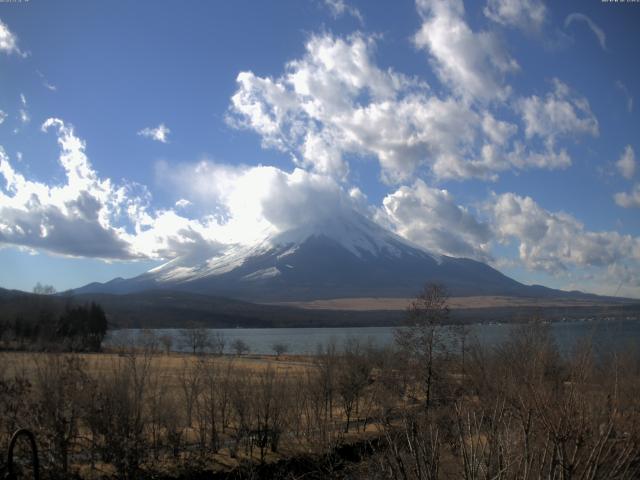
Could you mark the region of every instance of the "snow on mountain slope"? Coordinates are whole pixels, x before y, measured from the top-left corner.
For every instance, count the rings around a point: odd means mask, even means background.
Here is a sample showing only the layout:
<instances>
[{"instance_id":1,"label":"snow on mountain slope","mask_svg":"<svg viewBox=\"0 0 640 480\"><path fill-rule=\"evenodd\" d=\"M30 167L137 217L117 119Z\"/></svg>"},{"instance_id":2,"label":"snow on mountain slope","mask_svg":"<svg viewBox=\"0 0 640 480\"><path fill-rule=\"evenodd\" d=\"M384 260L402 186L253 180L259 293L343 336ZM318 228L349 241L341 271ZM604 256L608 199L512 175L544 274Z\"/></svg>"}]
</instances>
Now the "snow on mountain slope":
<instances>
[{"instance_id":1,"label":"snow on mountain slope","mask_svg":"<svg viewBox=\"0 0 640 480\"><path fill-rule=\"evenodd\" d=\"M210 258L183 257L172 260L136 278L103 284L93 284L77 289L77 293L101 292L106 293L127 293L151 289L172 289L258 301L278 301L367 296L404 297L413 296L426 281L438 282L446 285L453 295L506 295L525 296L534 294L532 288L521 284L485 264L473 260L448 257L426 252L356 212L317 221L304 221L296 228L268 235L261 241L252 245L231 245L220 255ZM537 289L536 294L555 295L553 290Z\"/></svg>"},{"instance_id":2,"label":"snow on mountain slope","mask_svg":"<svg viewBox=\"0 0 640 480\"><path fill-rule=\"evenodd\" d=\"M325 238L340 246L360 259L364 256L376 256L399 257L409 249L413 255L417 252L423 253L418 247L411 244L406 240L381 227L360 214L354 213L349 219L335 218L317 223L308 223L303 226L283 232L269 235L256 245L231 245L220 256L195 261L191 258L177 258L149 271L157 282L185 282L228 273L242 266L247 259L268 254L275 254L279 262L295 254L301 245L311 238ZM277 275L280 271L271 267L245 275L245 280L259 280ZM437 261L441 261L441 257L434 254L426 253ZM295 268L292 264L288 268Z\"/></svg>"}]
</instances>

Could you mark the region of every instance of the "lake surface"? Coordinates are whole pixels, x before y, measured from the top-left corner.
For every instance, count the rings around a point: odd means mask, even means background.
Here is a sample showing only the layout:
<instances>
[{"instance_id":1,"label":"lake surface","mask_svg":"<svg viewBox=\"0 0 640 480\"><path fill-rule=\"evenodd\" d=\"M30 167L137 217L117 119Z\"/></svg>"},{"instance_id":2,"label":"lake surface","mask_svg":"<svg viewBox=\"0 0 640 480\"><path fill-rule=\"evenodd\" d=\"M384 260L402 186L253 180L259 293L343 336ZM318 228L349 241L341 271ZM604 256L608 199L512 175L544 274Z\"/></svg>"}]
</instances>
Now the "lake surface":
<instances>
[{"instance_id":1,"label":"lake surface","mask_svg":"<svg viewBox=\"0 0 640 480\"><path fill-rule=\"evenodd\" d=\"M272 346L277 343L285 343L292 354L314 354L318 347L334 342L341 345L350 338L380 346L390 345L393 341L393 327L352 327L347 328L261 328L208 329L212 336L219 333L224 336L226 343L226 352L231 352L230 345L235 339L240 339L247 343L252 354L273 354ZM640 319L611 320L558 322L549 325L560 351L570 351L581 339L590 339L598 349L605 351L619 350L640 344ZM511 324L478 324L469 327L468 343L477 342L490 346L497 345L508 339L511 331L519 326ZM110 331L102 344L106 346L124 345L133 346L144 344L145 331L137 328ZM172 337L172 351L188 351L189 348L180 329L157 329L152 331L156 337L165 336ZM442 327L451 335L450 327Z\"/></svg>"}]
</instances>

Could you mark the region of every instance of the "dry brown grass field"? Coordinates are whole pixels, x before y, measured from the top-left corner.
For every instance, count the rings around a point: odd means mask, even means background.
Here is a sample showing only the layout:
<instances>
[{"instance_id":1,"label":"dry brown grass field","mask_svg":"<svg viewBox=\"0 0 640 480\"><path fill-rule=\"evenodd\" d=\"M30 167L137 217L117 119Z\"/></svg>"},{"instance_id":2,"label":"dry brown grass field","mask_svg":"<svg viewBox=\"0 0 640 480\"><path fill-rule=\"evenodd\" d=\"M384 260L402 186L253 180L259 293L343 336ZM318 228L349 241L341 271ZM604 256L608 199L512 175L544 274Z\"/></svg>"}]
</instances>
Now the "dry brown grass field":
<instances>
[{"instance_id":1,"label":"dry brown grass field","mask_svg":"<svg viewBox=\"0 0 640 480\"><path fill-rule=\"evenodd\" d=\"M602 300L559 298L554 299L499 296L471 296L467 297L449 297L449 306L453 309L476 309L510 307L537 307L541 308L552 307L567 307L616 306L630 302L623 299L617 300ZM407 298L362 297L291 302L281 302L277 304L308 309L333 310L373 311L388 310L392 311L405 310L413 299Z\"/></svg>"},{"instance_id":2,"label":"dry brown grass field","mask_svg":"<svg viewBox=\"0 0 640 480\"><path fill-rule=\"evenodd\" d=\"M225 367L229 365L256 373L263 372L268 369L273 369L276 373L294 376L303 374L313 367L313 357L298 355L283 355L278 358L274 355L245 355L241 356L233 355L216 356L210 355L194 355L186 353L174 353L167 354L156 352L151 357L151 371L162 373L163 377L171 384L183 375L185 364L194 365L205 358L212 365L219 367ZM33 380L39 365L47 361L51 354L40 352L35 352L13 351L15 352L0 352L0 363L5 376L24 375L29 379ZM87 353L59 354L65 356L72 356L81 360L86 366L89 374L99 376L111 370L130 353L107 352Z\"/></svg>"}]
</instances>

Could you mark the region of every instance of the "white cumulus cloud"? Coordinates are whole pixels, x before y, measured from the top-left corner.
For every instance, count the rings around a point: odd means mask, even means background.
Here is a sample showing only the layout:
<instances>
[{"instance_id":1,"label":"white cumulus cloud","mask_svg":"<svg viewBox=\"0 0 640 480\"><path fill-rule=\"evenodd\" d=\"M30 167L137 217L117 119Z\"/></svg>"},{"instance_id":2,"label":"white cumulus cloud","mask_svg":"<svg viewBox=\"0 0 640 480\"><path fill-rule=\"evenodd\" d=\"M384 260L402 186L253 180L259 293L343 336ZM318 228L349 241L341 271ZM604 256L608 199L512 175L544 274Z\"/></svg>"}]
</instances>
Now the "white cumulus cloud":
<instances>
[{"instance_id":1,"label":"white cumulus cloud","mask_svg":"<svg viewBox=\"0 0 640 480\"><path fill-rule=\"evenodd\" d=\"M164 123L162 123L155 128L147 127L141 130L137 134L140 136L146 137L159 142L164 143L168 143L168 136L171 131Z\"/></svg>"},{"instance_id":2,"label":"white cumulus cloud","mask_svg":"<svg viewBox=\"0 0 640 480\"><path fill-rule=\"evenodd\" d=\"M22 92L20 95L20 99L21 107L19 110L19 118L22 124L26 124L30 122L30 116L28 110L28 105L26 97Z\"/></svg>"},{"instance_id":3,"label":"white cumulus cloud","mask_svg":"<svg viewBox=\"0 0 640 480\"><path fill-rule=\"evenodd\" d=\"M0 190L0 243L10 244L45 250L66 255L105 258L133 258L137 256L131 252L119 229L112 226L111 220L124 202L124 190L113 186L109 180L101 180L92 168L84 152L84 142L75 136L73 128L56 119L48 119L43 126L44 130L55 129L58 134L58 140L61 150L59 161L66 174L66 184L52 186L29 180L13 169L4 150L0 151L0 175L5 181L4 191Z\"/></svg>"},{"instance_id":4,"label":"white cumulus cloud","mask_svg":"<svg viewBox=\"0 0 640 480\"><path fill-rule=\"evenodd\" d=\"M490 19L497 23L507 26L519 28L525 30L539 30L544 23L547 17L547 10L543 2L539 0L488 0L486 5L483 10L484 14Z\"/></svg>"},{"instance_id":5,"label":"white cumulus cloud","mask_svg":"<svg viewBox=\"0 0 640 480\"><path fill-rule=\"evenodd\" d=\"M11 32L6 24L0 20L0 52L7 54L16 54L25 58L28 54L22 51L18 46L18 39L16 35L12 32Z\"/></svg>"},{"instance_id":6,"label":"white cumulus cloud","mask_svg":"<svg viewBox=\"0 0 640 480\"><path fill-rule=\"evenodd\" d=\"M416 46L427 51L431 56L433 65L442 83L463 98L485 100L496 99L504 99L509 95L511 90L503 81L506 74L520 70L517 62L510 57L497 37L490 32L474 32L464 20L465 10L462 0L417 0L417 7L423 21L421 28L414 36L414 42Z\"/></svg>"},{"instance_id":7,"label":"white cumulus cloud","mask_svg":"<svg viewBox=\"0 0 640 480\"><path fill-rule=\"evenodd\" d=\"M259 77L251 72L242 72L237 76L238 89L232 98L229 122L236 126L253 129L262 136L264 146L291 152L299 165L343 179L348 174L348 166L344 159L345 153L377 156L388 177L401 177L419 161L416 154L420 146L408 147L404 145L405 124L413 114L418 98L408 98L401 104L402 97L407 96L413 88L422 89L413 80L391 70L382 70L375 65L372 58L373 39L356 34L345 40L327 35L312 37L306 45L307 54L302 58L288 63L286 74L276 79ZM405 150L401 156L398 149ZM394 111L397 106L401 111Z\"/></svg>"},{"instance_id":8,"label":"white cumulus cloud","mask_svg":"<svg viewBox=\"0 0 640 480\"><path fill-rule=\"evenodd\" d=\"M625 99L627 111L630 113L633 111L634 99L630 92L626 86L622 81L618 80L615 83L616 88L622 93Z\"/></svg>"},{"instance_id":9,"label":"white cumulus cloud","mask_svg":"<svg viewBox=\"0 0 640 480\"><path fill-rule=\"evenodd\" d=\"M490 214L493 229L498 240L507 243L511 241L517 241L520 260L530 269L544 271L554 274L562 273L572 267L608 267L632 263L640 268L640 238L620 234L613 231L589 231L577 218L562 212L550 212L541 207L531 197L525 197L512 193L496 195L485 206Z\"/></svg>"},{"instance_id":10,"label":"white cumulus cloud","mask_svg":"<svg viewBox=\"0 0 640 480\"><path fill-rule=\"evenodd\" d=\"M572 92L568 85L557 79L553 79L553 90L544 97L534 95L516 100L516 109L520 114L525 127L525 134L528 139L538 138L544 142L549 149L553 148L559 138L574 138L580 135L590 135L595 137L599 135L599 124L591 109L587 99Z\"/></svg>"},{"instance_id":11,"label":"white cumulus cloud","mask_svg":"<svg viewBox=\"0 0 640 480\"><path fill-rule=\"evenodd\" d=\"M349 4L344 0L324 0L324 3L331 12L334 17L337 18L347 14L358 20L361 24L365 22L360 11L355 7Z\"/></svg>"},{"instance_id":12,"label":"white cumulus cloud","mask_svg":"<svg viewBox=\"0 0 640 480\"><path fill-rule=\"evenodd\" d=\"M633 188L630 192L620 192L615 194L614 197L615 203L624 208L640 208L640 183L636 183Z\"/></svg>"},{"instance_id":13,"label":"white cumulus cloud","mask_svg":"<svg viewBox=\"0 0 640 480\"><path fill-rule=\"evenodd\" d=\"M349 174L348 155L377 159L383 180L389 183L400 183L412 178L416 171L426 167L438 178L495 178L498 172L510 169L563 167L570 163L565 152L537 152L517 141L518 126L493 115L489 110L454 96L440 97L422 82L392 70L378 67L374 59L375 43L373 38L357 34L344 39L330 35L314 36L308 41L304 57L287 63L285 74L276 78L258 76L252 72L241 72L237 78L238 88L231 100L228 121L234 127L253 130L260 135L264 148L274 148L290 154L297 165L344 180Z\"/></svg>"},{"instance_id":14,"label":"white cumulus cloud","mask_svg":"<svg viewBox=\"0 0 640 480\"><path fill-rule=\"evenodd\" d=\"M57 87L49 82L45 76L40 70L36 70L36 72L40 78L42 82L42 84L46 89L50 91L55 92L57 91Z\"/></svg>"},{"instance_id":15,"label":"white cumulus cloud","mask_svg":"<svg viewBox=\"0 0 640 480\"><path fill-rule=\"evenodd\" d=\"M65 173L65 182L57 186L29 180L13 168L4 150L0 148L0 179L4 179L4 189L0 183L0 245L14 245L68 256L98 258L108 260L129 260L142 258L159 259L171 258L196 252L211 254L220 251L221 245L215 236L220 224L210 215L199 219L184 218L171 210L152 210L149 205L151 196L145 187L130 183L116 185L109 179L100 178L85 154L85 142L76 136L73 127L56 118L50 118L42 126L43 131L55 130L60 150L59 163Z\"/></svg>"},{"instance_id":16,"label":"white cumulus cloud","mask_svg":"<svg viewBox=\"0 0 640 480\"><path fill-rule=\"evenodd\" d=\"M412 186L403 186L384 197L382 207L375 213L375 218L379 223L388 227L396 233L431 252L453 256L473 258L485 261L490 260L489 248L492 237L490 226L478 220L466 207L459 205L448 191L429 187L421 180L416 180Z\"/></svg>"},{"instance_id":17,"label":"white cumulus cloud","mask_svg":"<svg viewBox=\"0 0 640 480\"><path fill-rule=\"evenodd\" d=\"M619 159L616 163L616 167L620 173L624 178L629 179L633 178L636 170L636 165L635 154L633 149L631 145L627 145L625 148L623 153Z\"/></svg>"},{"instance_id":18,"label":"white cumulus cloud","mask_svg":"<svg viewBox=\"0 0 640 480\"><path fill-rule=\"evenodd\" d=\"M543 272L558 278L572 279L589 271L600 276L599 282L586 282L595 291L611 294L608 285L623 283L628 295L637 295L640 284L640 238L611 231L592 231L573 216L563 212L552 212L543 208L532 198L512 193L494 194L482 204L476 212L458 203L450 192L428 186L420 179L410 186L402 186L384 198L382 206L375 210L374 220L429 251L459 257L467 257L498 265L523 265L527 270ZM498 244L516 244L518 255L517 259L494 258L494 250ZM640 187L637 187L637 201L640 207Z\"/></svg>"}]
</instances>

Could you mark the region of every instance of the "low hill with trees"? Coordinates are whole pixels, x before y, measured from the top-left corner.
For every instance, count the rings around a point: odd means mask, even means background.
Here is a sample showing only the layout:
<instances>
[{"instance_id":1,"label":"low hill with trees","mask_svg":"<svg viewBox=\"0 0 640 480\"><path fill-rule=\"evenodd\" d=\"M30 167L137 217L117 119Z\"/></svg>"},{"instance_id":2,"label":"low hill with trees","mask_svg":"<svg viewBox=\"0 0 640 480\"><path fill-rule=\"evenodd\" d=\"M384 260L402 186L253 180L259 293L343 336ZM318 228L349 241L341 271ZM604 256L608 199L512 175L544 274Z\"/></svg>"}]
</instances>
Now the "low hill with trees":
<instances>
[{"instance_id":1,"label":"low hill with trees","mask_svg":"<svg viewBox=\"0 0 640 480\"><path fill-rule=\"evenodd\" d=\"M15 349L81 351L99 351L108 327L107 317L103 308L95 302L78 303L69 298L55 296L52 291L47 290L48 293L30 293L3 290L0 294L0 346L6 349Z\"/></svg>"}]
</instances>

